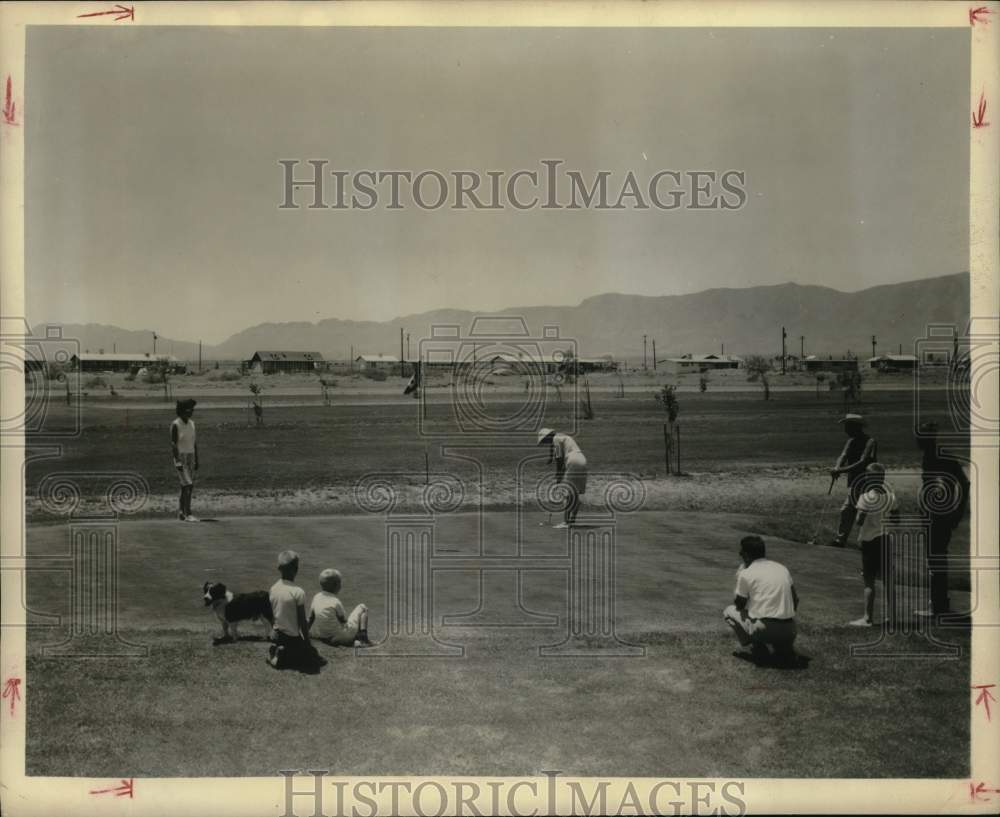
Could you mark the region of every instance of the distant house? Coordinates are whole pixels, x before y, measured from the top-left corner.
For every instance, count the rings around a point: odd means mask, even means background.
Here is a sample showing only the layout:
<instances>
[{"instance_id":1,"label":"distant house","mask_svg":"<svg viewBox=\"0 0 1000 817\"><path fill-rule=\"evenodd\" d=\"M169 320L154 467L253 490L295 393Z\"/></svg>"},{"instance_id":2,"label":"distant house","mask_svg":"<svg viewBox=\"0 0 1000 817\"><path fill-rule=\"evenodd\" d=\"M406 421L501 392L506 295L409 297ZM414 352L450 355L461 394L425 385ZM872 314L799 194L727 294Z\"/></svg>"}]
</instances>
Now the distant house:
<instances>
[{"instance_id":1,"label":"distant house","mask_svg":"<svg viewBox=\"0 0 1000 817\"><path fill-rule=\"evenodd\" d=\"M911 371L917 369L918 361L917 357L913 355L887 354L883 354L869 359L869 368L884 372Z\"/></svg>"},{"instance_id":2,"label":"distant house","mask_svg":"<svg viewBox=\"0 0 1000 817\"><path fill-rule=\"evenodd\" d=\"M705 355L683 355L679 357L666 358L657 362L658 366L663 365L666 371L677 373L696 372L703 373L716 370L738 369L742 363L742 359L734 356L724 356L712 354Z\"/></svg>"},{"instance_id":3,"label":"distant house","mask_svg":"<svg viewBox=\"0 0 1000 817\"><path fill-rule=\"evenodd\" d=\"M148 353L114 353L110 354L85 352L73 355L70 359L71 366L80 372L127 372L159 363L169 365L174 371L182 368L175 357L171 355L152 355Z\"/></svg>"},{"instance_id":4,"label":"distant house","mask_svg":"<svg viewBox=\"0 0 1000 817\"><path fill-rule=\"evenodd\" d=\"M360 364L361 368L376 369L386 369L391 368L399 364L399 357L379 354L378 355L362 354L355 359L355 363Z\"/></svg>"},{"instance_id":5,"label":"distant house","mask_svg":"<svg viewBox=\"0 0 1000 817\"><path fill-rule=\"evenodd\" d=\"M597 357L580 357L576 359L576 364L577 372L583 374L594 372L610 372L617 371L618 366L611 355L605 355Z\"/></svg>"},{"instance_id":6,"label":"distant house","mask_svg":"<svg viewBox=\"0 0 1000 817\"><path fill-rule=\"evenodd\" d=\"M802 361L804 370L813 374L820 372L856 372L859 368L859 362L857 358L839 358L835 359L831 357L825 359L813 355L809 355Z\"/></svg>"},{"instance_id":7,"label":"distant house","mask_svg":"<svg viewBox=\"0 0 1000 817\"><path fill-rule=\"evenodd\" d=\"M802 361L798 355L790 354L786 354L784 357L785 371L798 371L802 369ZM782 355L775 355L772 360L772 366L777 372L782 369Z\"/></svg>"},{"instance_id":8,"label":"distant house","mask_svg":"<svg viewBox=\"0 0 1000 817\"><path fill-rule=\"evenodd\" d=\"M307 351L256 351L246 364L253 373L266 375L279 373L314 372L324 367L325 363L323 356L319 352Z\"/></svg>"}]
</instances>

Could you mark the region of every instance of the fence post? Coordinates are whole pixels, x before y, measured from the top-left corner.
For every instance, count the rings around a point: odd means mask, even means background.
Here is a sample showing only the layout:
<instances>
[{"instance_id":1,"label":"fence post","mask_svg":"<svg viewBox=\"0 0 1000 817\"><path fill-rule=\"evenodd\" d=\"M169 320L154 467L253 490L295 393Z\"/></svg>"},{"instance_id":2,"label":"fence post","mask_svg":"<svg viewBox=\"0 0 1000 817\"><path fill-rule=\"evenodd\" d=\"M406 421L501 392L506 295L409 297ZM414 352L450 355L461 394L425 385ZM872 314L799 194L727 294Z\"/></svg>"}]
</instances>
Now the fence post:
<instances>
[{"instance_id":1,"label":"fence post","mask_svg":"<svg viewBox=\"0 0 1000 817\"><path fill-rule=\"evenodd\" d=\"M676 472L679 476L682 472L681 465L681 452L680 431L680 427L679 423L675 425L676 443Z\"/></svg>"},{"instance_id":2,"label":"fence post","mask_svg":"<svg viewBox=\"0 0 1000 817\"><path fill-rule=\"evenodd\" d=\"M667 423L663 425L664 442L665 448L665 460L666 474L667 476L671 475L670 452L671 445L670 434Z\"/></svg>"}]
</instances>

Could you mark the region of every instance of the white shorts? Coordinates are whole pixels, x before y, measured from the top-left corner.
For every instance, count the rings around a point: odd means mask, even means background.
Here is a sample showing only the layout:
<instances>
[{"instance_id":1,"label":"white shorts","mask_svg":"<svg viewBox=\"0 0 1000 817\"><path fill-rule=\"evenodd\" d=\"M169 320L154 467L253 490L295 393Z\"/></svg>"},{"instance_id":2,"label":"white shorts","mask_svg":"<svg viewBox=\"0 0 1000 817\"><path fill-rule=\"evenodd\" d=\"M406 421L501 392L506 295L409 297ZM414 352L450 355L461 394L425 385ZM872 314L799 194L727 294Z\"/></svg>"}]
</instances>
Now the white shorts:
<instances>
[{"instance_id":1,"label":"white shorts","mask_svg":"<svg viewBox=\"0 0 1000 817\"><path fill-rule=\"evenodd\" d=\"M567 457L565 466L565 470L563 479L566 484L574 489L577 495L584 494L586 490L587 478L587 461L584 455L580 452L574 452Z\"/></svg>"},{"instance_id":2,"label":"white shorts","mask_svg":"<svg viewBox=\"0 0 1000 817\"><path fill-rule=\"evenodd\" d=\"M176 468L181 487L193 486L195 477L195 455L192 453L179 453L180 468Z\"/></svg>"},{"instance_id":3,"label":"white shorts","mask_svg":"<svg viewBox=\"0 0 1000 817\"><path fill-rule=\"evenodd\" d=\"M359 604L352 610L347 619L346 623L342 625L339 631L328 636L316 634L315 637L319 640L325 643L336 646L352 646L359 632L361 615L368 610L365 604Z\"/></svg>"}]
</instances>

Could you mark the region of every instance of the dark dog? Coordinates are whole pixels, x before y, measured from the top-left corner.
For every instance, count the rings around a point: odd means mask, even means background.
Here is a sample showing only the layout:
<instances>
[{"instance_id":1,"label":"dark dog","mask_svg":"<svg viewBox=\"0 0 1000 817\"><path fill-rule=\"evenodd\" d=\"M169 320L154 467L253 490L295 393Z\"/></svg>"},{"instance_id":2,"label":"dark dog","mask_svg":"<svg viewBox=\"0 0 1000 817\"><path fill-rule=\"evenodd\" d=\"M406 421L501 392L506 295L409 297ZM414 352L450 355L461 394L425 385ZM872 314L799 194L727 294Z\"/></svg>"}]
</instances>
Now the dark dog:
<instances>
[{"instance_id":1,"label":"dark dog","mask_svg":"<svg viewBox=\"0 0 1000 817\"><path fill-rule=\"evenodd\" d=\"M239 639L238 626L240 622L254 620L264 625L264 639L269 638L274 619L268 592L262 591L240 594L235 594L227 590L224 584L216 582L204 582L203 593L205 606L211 606L221 624L223 633L220 641L225 642Z\"/></svg>"}]
</instances>

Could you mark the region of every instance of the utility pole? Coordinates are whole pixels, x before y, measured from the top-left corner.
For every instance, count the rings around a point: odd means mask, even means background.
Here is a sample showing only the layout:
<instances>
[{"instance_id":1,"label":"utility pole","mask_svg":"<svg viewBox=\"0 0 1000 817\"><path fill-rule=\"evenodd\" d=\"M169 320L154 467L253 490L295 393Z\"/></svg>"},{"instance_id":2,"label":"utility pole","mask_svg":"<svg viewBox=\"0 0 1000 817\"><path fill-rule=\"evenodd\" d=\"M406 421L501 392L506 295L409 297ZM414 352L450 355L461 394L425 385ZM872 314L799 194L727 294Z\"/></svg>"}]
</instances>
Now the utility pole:
<instances>
[{"instance_id":1,"label":"utility pole","mask_svg":"<svg viewBox=\"0 0 1000 817\"><path fill-rule=\"evenodd\" d=\"M787 333L784 326L782 328L782 375L786 374L786 343Z\"/></svg>"},{"instance_id":2,"label":"utility pole","mask_svg":"<svg viewBox=\"0 0 1000 817\"><path fill-rule=\"evenodd\" d=\"M153 339L153 355L155 358L156 352L156 347L157 335L154 331L152 335Z\"/></svg>"},{"instance_id":3,"label":"utility pole","mask_svg":"<svg viewBox=\"0 0 1000 817\"><path fill-rule=\"evenodd\" d=\"M646 370L647 368L647 335L643 334L643 369Z\"/></svg>"},{"instance_id":4,"label":"utility pole","mask_svg":"<svg viewBox=\"0 0 1000 817\"><path fill-rule=\"evenodd\" d=\"M402 327L400 329L400 359L401 365L404 360L404 347L403 345L404 331Z\"/></svg>"},{"instance_id":5,"label":"utility pole","mask_svg":"<svg viewBox=\"0 0 1000 817\"><path fill-rule=\"evenodd\" d=\"M116 353L116 343L113 343L113 353Z\"/></svg>"},{"instance_id":6,"label":"utility pole","mask_svg":"<svg viewBox=\"0 0 1000 817\"><path fill-rule=\"evenodd\" d=\"M901 357L902 353L902 345L900 342L899 347L899 354Z\"/></svg>"},{"instance_id":7,"label":"utility pole","mask_svg":"<svg viewBox=\"0 0 1000 817\"><path fill-rule=\"evenodd\" d=\"M354 369L354 358L355 360L354 352L354 348L352 343L350 346L350 352L349 361L350 371L353 375Z\"/></svg>"},{"instance_id":8,"label":"utility pole","mask_svg":"<svg viewBox=\"0 0 1000 817\"><path fill-rule=\"evenodd\" d=\"M406 355L408 361L411 353L410 348L410 334L408 331L406 334Z\"/></svg>"},{"instance_id":9,"label":"utility pole","mask_svg":"<svg viewBox=\"0 0 1000 817\"><path fill-rule=\"evenodd\" d=\"M720 356L723 357L725 356L725 347L724 343L725 342L721 343L721 347Z\"/></svg>"},{"instance_id":10,"label":"utility pole","mask_svg":"<svg viewBox=\"0 0 1000 817\"><path fill-rule=\"evenodd\" d=\"M873 334L871 338L872 348L872 356L873 358L877 356L876 349L877 344L877 340L876 335Z\"/></svg>"},{"instance_id":11,"label":"utility pole","mask_svg":"<svg viewBox=\"0 0 1000 817\"><path fill-rule=\"evenodd\" d=\"M199 348L198 365L198 369L200 375L202 371L202 342L203 341L199 340Z\"/></svg>"},{"instance_id":12,"label":"utility pole","mask_svg":"<svg viewBox=\"0 0 1000 817\"><path fill-rule=\"evenodd\" d=\"M657 368L656 350L655 337L652 341L652 348L653 368L655 372Z\"/></svg>"},{"instance_id":13,"label":"utility pole","mask_svg":"<svg viewBox=\"0 0 1000 817\"><path fill-rule=\"evenodd\" d=\"M804 351L804 336L800 335L800 360L805 358Z\"/></svg>"}]
</instances>

